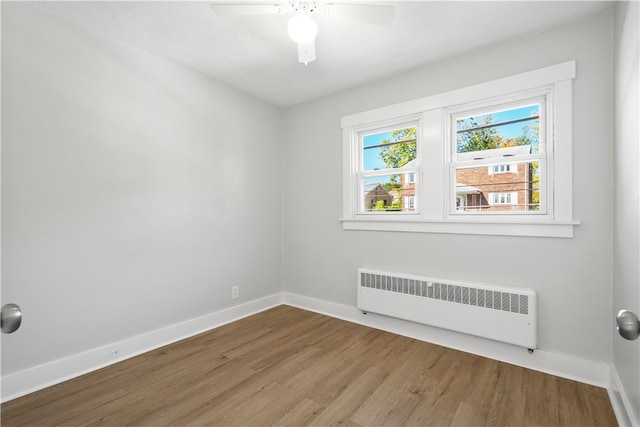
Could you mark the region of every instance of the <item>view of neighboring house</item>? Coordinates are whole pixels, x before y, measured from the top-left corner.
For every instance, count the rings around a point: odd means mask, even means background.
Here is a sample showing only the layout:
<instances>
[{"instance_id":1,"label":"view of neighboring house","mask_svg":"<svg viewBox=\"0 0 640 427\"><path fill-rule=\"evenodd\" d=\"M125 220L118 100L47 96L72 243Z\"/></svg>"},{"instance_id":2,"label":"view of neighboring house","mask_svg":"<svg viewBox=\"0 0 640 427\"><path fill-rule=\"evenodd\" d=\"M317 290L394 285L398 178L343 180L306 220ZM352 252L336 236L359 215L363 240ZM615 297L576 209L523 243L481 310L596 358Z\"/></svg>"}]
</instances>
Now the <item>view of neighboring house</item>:
<instances>
[{"instance_id":1,"label":"view of neighboring house","mask_svg":"<svg viewBox=\"0 0 640 427\"><path fill-rule=\"evenodd\" d=\"M367 211L371 211L375 209L379 204L378 202L382 202L382 207L389 207L393 202L393 198L390 194L381 184L377 183L367 184L364 187L364 209Z\"/></svg>"},{"instance_id":2,"label":"view of neighboring house","mask_svg":"<svg viewBox=\"0 0 640 427\"><path fill-rule=\"evenodd\" d=\"M534 182L534 163L510 163L506 162L485 166L469 168L461 168L456 171L456 202L457 210L481 212L490 211L527 211L537 209L537 189ZM482 159L504 158L506 160L510 157L531 154L531 145L522 145L488 150L463 153L457 155L457 161L477 160L480 155Z\"/></svg>"},{"instance_id":3,"label":"view of neighboring house","mask_svg":"<svg viewBox=\"0 0 640 427\"><path fill-rule=\"evenodd\" d=\"M512 157L531 154L531 144L470 152L457 153L457 161L505 159L505 163L494 163L488 166L458 168L456 172L456 210L461 211L474 212L525 211L536 210L538 206L538 190L535 178L537 162L511 163L507 160ZM410 172L393 175L397 178L392 184L372 183L364 186L364 208L368 211L380 210L410 212L416 210L416 202L415 173ZM413 160L405 166L410 166L417 161Z\"/></svg>"}]
</instances>

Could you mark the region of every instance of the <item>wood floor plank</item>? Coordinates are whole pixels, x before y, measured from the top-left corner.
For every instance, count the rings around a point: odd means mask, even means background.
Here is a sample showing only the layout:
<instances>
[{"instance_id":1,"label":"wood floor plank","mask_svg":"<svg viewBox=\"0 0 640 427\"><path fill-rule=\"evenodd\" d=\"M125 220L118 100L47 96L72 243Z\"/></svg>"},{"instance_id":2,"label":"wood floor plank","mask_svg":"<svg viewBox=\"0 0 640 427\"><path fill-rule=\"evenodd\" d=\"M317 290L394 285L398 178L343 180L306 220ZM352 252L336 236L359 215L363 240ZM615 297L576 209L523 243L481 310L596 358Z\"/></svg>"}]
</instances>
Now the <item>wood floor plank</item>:
<instances>
[{"instance_id":1,"label":"wood floor plank","mask_svg":"<svg viewBox=\"0 0 640 427\"><path fill-rule=\"evenodd\" d=\"M2 426L119 426L275 426L332 425L363 426L457 425L490 426L615 426L616 422L606 390L404 337L288 306L280 306L66 382L2 404L0 408Z\"/></svg>"},{"instance_id":2,"label":"wood floor plank","mask_svg":"<svg viewBox=\"0 0 640 427\"><path fill-rule=\"evenodd\" d=\"M476 408L464 402L460 402L458 406L451 422L451 426L465 426L482 425L482 422L478 420Z\"/></svg>"},{"instance_id":3,"label":"wood floor plank","mask_svg":"<svg viewBox=\"0 0 640 427\"><path fill-rule=\"evenodd\" d=\"M523 424L525 405L525 393L523 379L523 369L514 365L500 364L498 371L498 380L495 386L494 398L491 403L491 408L489 412L489 425L498 426L513 425L518 426ZM504 411L505 406L511 409L508 411Z\"/></svg>"},{"instance_id":4,"label":"wood floor plank","mask_svg":"<svg viewBox=\"0 0 640 427\"><path fill-rule=\"evenodd\" d=\"M559 417L559 407L553 402L558 402L560 398L558 394L559 390L556 377L532 370L526 370L524 380L527 385L525 403L525 409L523 425L528 426L544 426L557 425L561 424ZM539 390L544 390L544 394L540 394Z\"/></svg>"},{"instance_id":5,"label":"wood floor plank","mask_svg":"<svg viewBox=\"0 0 640 427\"><path fill-rule=\"evenodd\" d=\"M299 403L291 408L278 419L278 420L268 425L292 426L295 427L303 425L309 425L311 422L324 407L312 400L304 397ZM251 424L255 426L260 424Z\"/></svg>"},{"instance_id":6,"label":"wood floor plank","mask_svg":"<svg viewBox=\"0 0 640 427\"><path fill-rule=\"evenodd\" d=\"M421 376L424 372L422 368L427 360L426 355L436 353L432 352L422 353L421 349L425 349L422 342L416 341L409 341L407 347L402 355L394 359L392 364L393 368L381 386L376 388L369 398L365 401L350 419L355 422L362 425L403 425L408 413L413 410L420 400L417 387Z\"/></svg>"},{"instance_id":7,"label":"wood floor plank","mask_svg":"<svg viewBox=\"0 0 640 427\"><path fill-rule=\"evenodd\" d=\"M376 367L371 367L354 379L316 418L311 421L310 425L315 426L327 426L342 425L347 423L351 416L358 408L384 380L386 375L383 371Z\"/></svg>"},{"instance_id":8,"label":"wood floor plank","mask_svg":"<svg viewBox=\"0 0 640 427\"><path fill-rule=\"evenodd\" d=\"M459 352L452 353L444 352L438 363L433 365L432 370L427 371L420 388L423 398L406 420L407 425L427 425L431 426L451 424L461 400L461 396L464 396L466 389L466 382L461 374L469 355ZM432 373L437 375L432 377Z\"/></svg>"}]
</instances>

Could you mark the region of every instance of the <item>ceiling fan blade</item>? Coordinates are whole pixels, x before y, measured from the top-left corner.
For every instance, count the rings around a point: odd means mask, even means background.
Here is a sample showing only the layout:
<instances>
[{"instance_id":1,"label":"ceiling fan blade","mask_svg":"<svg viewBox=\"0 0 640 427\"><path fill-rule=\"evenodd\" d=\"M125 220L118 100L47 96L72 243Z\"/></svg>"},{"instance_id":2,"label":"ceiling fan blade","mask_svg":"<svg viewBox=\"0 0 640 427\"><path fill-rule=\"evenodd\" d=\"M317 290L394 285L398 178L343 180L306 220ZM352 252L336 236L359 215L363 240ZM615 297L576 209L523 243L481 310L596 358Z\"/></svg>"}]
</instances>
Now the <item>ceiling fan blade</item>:
<instances>
[{"instance_id":1,"label":"ceiling fan blade","mask_svg":"<svg viewBox=\"0 0 640 427\"><path fill-rule=\"evenodd\" d=\"M242 15L258 15L281 14L285 13L286 9L282 6L278 4L268 4L246 3L241 3L218 2L210 4L213 12L219 15L233 16Z\"/></svg>"},{"instance_id":2,"label":"ceiling fan blade","mask_svg":"<svg viewBox=\"0 0 640 427\"><path fill-rule=\"evenodd\" d=\"M357 4L327 3L325 10L326 16L330 18L346 19L358 22L383 25L390 24L393 20L395 16L395 10L393 6L376 5L368 4Z\"/></svg>"},{"instance_id":3,"label":"ceiling fan blade","mask_svg":"<svg viewBox=\"0 0 640 427\"><path fill-rule=\"evenodd\" d=\"M306 65L310 62L314 61L316 58L316 54L314 41L309 43L298 43L298 61Z\"/></svg>"}]
</instances>

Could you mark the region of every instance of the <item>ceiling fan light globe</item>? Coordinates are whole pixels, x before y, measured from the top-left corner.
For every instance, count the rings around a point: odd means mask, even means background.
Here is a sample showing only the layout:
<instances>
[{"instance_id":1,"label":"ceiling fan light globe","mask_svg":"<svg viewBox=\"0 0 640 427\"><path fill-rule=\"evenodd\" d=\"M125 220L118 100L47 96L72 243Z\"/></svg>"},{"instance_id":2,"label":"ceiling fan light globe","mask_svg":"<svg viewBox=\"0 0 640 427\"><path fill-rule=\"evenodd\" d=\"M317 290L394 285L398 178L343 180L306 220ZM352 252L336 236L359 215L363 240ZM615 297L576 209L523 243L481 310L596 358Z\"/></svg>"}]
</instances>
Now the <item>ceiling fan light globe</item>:
<instances>
[{"instance_id":1,"label":"ceiling fan light globe","mask_svg":"<svg viewBox=\"0 0 640 427\"><path fill-rule=\"evenodd\" d=\"M318 27L314 20L308 15L299 14L292 17L288 22L288 33L291 39L298 43L310 43L314 41L317 34Z\"/></svg>"}]
</instances>

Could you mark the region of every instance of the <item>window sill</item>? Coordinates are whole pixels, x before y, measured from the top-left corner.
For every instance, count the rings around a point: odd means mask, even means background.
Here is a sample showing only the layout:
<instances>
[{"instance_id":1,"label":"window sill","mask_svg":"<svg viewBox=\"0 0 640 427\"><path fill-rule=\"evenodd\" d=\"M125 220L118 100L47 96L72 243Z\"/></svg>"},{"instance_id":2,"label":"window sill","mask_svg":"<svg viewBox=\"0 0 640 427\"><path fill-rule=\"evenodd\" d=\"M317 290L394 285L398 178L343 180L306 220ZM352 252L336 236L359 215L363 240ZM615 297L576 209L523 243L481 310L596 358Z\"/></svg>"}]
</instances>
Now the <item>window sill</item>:
<instances>
[{"instance_id":1,"label":"window sill","mask_svg":"<svg viewBox=\"0 0 640 427\"><path fill-rule=\"evenodd\" d=\"M492 218L468 219L432 220L365 218L340 218L344 230L390 231L399 232L432 233L463 234L510 236L573 238L574 226L579 225L580 221L569 221L529 220L500 218L499 220Z\"/></svg>"}]
</instances>

